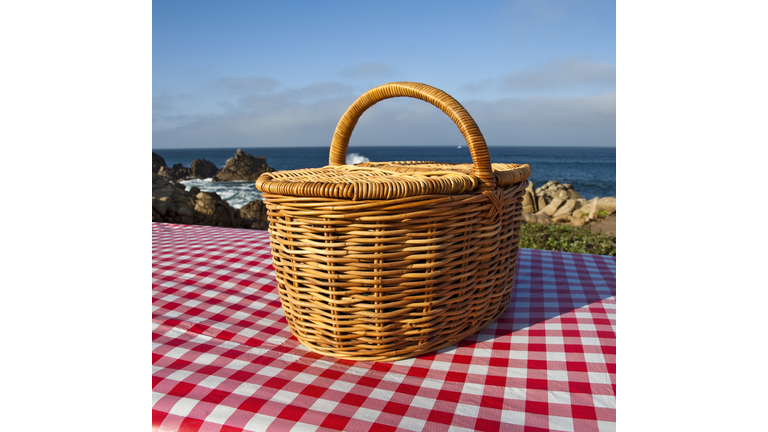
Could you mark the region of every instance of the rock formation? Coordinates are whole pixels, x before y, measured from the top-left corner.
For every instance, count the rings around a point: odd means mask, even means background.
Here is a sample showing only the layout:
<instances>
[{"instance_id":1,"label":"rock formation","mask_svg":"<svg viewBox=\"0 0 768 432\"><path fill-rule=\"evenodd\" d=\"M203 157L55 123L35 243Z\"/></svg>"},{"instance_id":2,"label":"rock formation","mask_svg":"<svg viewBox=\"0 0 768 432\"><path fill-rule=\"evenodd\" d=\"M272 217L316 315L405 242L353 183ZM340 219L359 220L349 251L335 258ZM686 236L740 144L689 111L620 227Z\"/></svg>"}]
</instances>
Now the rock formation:
<instances>
[{"instance_id":1,"label":"rock formation","mask_svg":"<svg viewBox=\"0 0 768 432\"><path fill-rule=\"evenodd\" d=\"M181 164L175 164L170 169L162 157L153 152L153 174L157 174L162 178L174 182L182 179L193 178L205 179L212 178L214 182L245 180L255 181L263 172L271 172L276 171L267 165L265 157L254 157L238 149L234 157L227 160L225 167L220 170L210 161L203 159L197 159L192 161L189 168L185 167Z\"/></svg>"},{"instance_id":2,"label":"rock formation","mask_svg":"<svg viewBox=\"0 0 768 432\"><path fill-rule=\"evenodd\" d=\"M202 179L214 177L218 171L218 168L210 161L203 159L197 159L192 161L189 168L185 167L181 164L174 164L173 167L169 168L164 163L156 173L162 178L172 181L177 181L181 179L192 178L198 178ZM153 170L154 168L154 159L153 161Z\"/></svg>"},{"instance_id":3,"label":"rock formation","mask_svg":"<svg viewBox=\"0 0 768 432\"><path fill-rule=\"evenodd\" d=\"M197 159L192 161L190 165L190 173L191 177L202 179L212 178L218 173L219 169L210 161L203 159Z\"/></svg>"},{"instance_id":4,"label":"rock formation","mask_svg":"<svg viewBox=\"0 0 768 432\"><path fill-rule=\"evenodd\" d=\"M561 184L557 181L550 181L535 190L535 195L544 199L544 203L548 204L555 198L560 198L564 200L581 198L580 194L573 189L572 185L567 183Z\"/></svg>"},{"instance_id":5,"label":"rock formation","mask_svg":"<svg viewBox=\"0 0 768 432\"><path fill-rule=\"evenodd\" d=\"M153 173L152 198L152 222L166 222L196 225L201 225L239 228L244 226L239 210L235 209L213 192L201 192L199 188L193 187L187 192L183 184L171 182Z\"/></svg>"},{"instance_id":6,"label":"rock formation","mask_svg":"<svg viewBox=\"0 0 768 432\"><path fill-rule=\"evenodd\" d=\"M153 152L152 155L152 169L153 174L157 174L161 168L166 167L167 169L167 166L165 160L159 155Z\"/></svg>"},{"instance_id":7,"label":"rock formation","mask_svg":"<svg viewBox=\"0 0 768 432\"><path fill-rule=\"evenodd\" d=\"M268 166L264 157L257 158L238 150L234 158L228 160L227 166L220 171L212 162L202 159L193 160L188 169L177 163L170 169L162 157L153 152L152 221L163 222L266 230L268 226L265 206L261 200L252 201L239 209L235 209L214 192L203 192L197 187L193 187L188 191L178 180L192 177L199 178L211 178L223 173L217 181L244 180L256 179L262 172L271 172L275 170Z\"/></svg>"},{"instance_id":8,"label":"rock formation","mask_svg":"<svg viewBox=\"0 0 768 432\"><path fill-rule=\"evenodd\" d=\"M535 197L536 197L532 182L528 182L530 183L526 189L522 204L523 206L523 211L529 213L537 213L539 209L538 203Z\"/></svg>"},{"instance_id":9,"label":"rock formation","mask_svg":"<svg viewBox=\"0 0 768 432\"><path fill-rule=\"evenodd\" d=\"M191 174L190 168L183 167L181 163L173 164L173 167L169 168L167 166L161 167L157 174L162 178L171 181L175 181L189 177Z\"/></svg>"},{"instance_id":10,"label":"rock formation","mask_svg":"<svg viewBox=\"0 0 768 432\"><path fill-rule=\"evenodd\" d=\"M218 182L242 180L246 180L255 181L263 172L273 172L275 170L267 165L265 156L255 157L242 151L242 149L238 149L235 156L227 160L226 164L213 178L212 182Z\"/></svg>"},{"instance_id":11,"label":"rock formation","mask_svg":"<svg viewBox=\"0 0 768 432\"><path fill-rule=\"evenodd\" d=\"M588 201L582 198L573 188L571 184L561 184L556 181L549 181L534 191L532 184L526 189L526 193L523 197L523 212L522 216L525 222L547 225L554 223L561 223L573 226L581 226L599 221L612 214L615 221L616 205L616 197L594 198Z\"/></svg>"},{"instance_id":12,"label":"rock formation","mask_svg":"<svg viewBox=\"0 0 768 432\"><path fill-rule=\"evenodd\" d=\"M544 214L538 213L531 213L523 211L522 215L523 219L527 223L534 223L544 225L551 225L552 221L549 217Z\"/></svg>"},{"instance_id":13,"label":"rock formation","mask_svg":"<svg viewBox=\"0 0 768 432\"><path fill-rule=\"evenodd\" d=\"M248 228L262 230L267 230L268 228L267 213L266 215L267 210L263 201L259 200L254 200L239 209L244 228Z\"/></svg>"}]
</instances>

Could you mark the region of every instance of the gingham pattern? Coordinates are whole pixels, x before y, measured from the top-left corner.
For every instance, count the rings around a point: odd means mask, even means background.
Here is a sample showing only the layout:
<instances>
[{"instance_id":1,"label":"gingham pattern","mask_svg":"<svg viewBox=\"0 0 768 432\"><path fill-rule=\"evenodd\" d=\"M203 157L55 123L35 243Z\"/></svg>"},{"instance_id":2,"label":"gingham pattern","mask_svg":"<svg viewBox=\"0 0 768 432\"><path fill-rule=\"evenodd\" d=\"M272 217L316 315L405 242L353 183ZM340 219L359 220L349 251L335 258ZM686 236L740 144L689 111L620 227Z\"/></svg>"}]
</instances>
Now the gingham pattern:
<instances>
[{"instance_id":1,"label":"gingham pattern","mask_svg":"<svg viewBox=\"0 0 768 432\"><path fill-rule=\"evenodd\" d=\"M291 335L283 314L272 267L268 233L262 231L153 223L153 431L286 431L401 431L525 430L594 431L615 430L616 383L615 366L615 258L611 257L521 249L512 302L501 319L458 344L428 355L389 363L355 362L318 355L305 348Z\"/></svg>"}]
</instances>

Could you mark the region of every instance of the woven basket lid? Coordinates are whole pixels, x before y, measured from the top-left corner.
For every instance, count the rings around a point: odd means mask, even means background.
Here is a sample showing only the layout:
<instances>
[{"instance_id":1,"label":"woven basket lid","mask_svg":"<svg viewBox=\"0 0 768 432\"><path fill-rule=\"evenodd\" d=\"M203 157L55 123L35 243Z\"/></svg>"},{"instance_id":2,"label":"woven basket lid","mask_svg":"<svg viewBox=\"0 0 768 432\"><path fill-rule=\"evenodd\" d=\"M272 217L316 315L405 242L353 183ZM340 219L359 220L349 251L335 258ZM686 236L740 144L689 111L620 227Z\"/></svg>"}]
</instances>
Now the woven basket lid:
<instances>
[{"instance_id":1,"label":"woven basket lid","mask_svg":"<svg viewBox=\"0 0 768 432\"><path fill-rule=\"evenodd\" d=\"M327 167L267 173L262 174L256 182L257 189L264 193L289 196L334 198L358 200L393 199L422 195L445 194L463 194L478 191L486 191L524 181L530 176L531 172L529 165L491 163L484 137L468 112L453 98L443 91L424 84L408 82L396 82L383 85L370 90L358 98L343 115L336 128L330 150L329 163ZM363 112L378 102L392 97L411 97L423 100L439 108L453 120L466 140L473 160L473 164L455 164L407 161L393 162L370 162L354 165L345 165L347 147L353 130Z\"/></svg>"},{"instance_id":2,"label":"woven basket lid","mask_svg":"<svg viewBox=\"0 0 768 432\"><path fill-rule=\"evenodd\" d=\"M436 171L451 171L463 173L469 175L473 175L474 165L469 163L457 164L430 162L400 161L393 162L366 162L358 164L356 166L369 167L377 167L383 169L404 173L408 172L412 173ZM497 186L506 186L521 182L527 179L531 173L531 169L529 165L525 164L513 164L493 163L491 165Z\"/></svg>"},{"instance_id":3,"label":"woven basket lid","mask_svg":"<svg viewBox=\"0 0 768 432\"><path fill-rule=\"evenodd\" d=\"M318 168L274 172L261 174L255 185L261 192L279 195L303 197L318 197L359 200L392 199L422 195L445 194L463 194L470 193L478 189L481 183L477 177L473 175L473 164L449 164L430 162L370 162L354 165L341 165ZM530 174L530 167L526 165L505 164L495 163L493 167L497 186L511 185L527 179Z\"/></svg>"}]
</instances>

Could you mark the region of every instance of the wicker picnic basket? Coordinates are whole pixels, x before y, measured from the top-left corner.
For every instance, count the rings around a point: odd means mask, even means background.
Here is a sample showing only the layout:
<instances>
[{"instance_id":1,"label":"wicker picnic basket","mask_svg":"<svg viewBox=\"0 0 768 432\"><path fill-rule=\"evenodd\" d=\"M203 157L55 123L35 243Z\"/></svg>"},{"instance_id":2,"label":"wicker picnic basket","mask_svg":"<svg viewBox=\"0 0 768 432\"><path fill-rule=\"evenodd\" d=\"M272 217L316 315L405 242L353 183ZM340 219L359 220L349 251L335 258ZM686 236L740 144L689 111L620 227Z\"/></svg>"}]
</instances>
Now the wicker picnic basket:
<instances>
[{"instance_id":1,"label":"wicker picnic basket","mask_svg":"<svg viewBox=\"0 0 768 432\"><path fill-rule=\"evenodd\" d=\"M505 310L510 300L518 248L523 195L531 169L528 165L491 163L483 136L471 116L449 94L425 84L397 81L368 90L351 105L337 125L330 149L329 165L322 168L263 173L255 183L267 207L273 259L280 297L289 327L298 340L317 353L353 360L392 361L434 351L456 343L496 320ZM468 145L474 164L446 164L431 162L372 162L345 166L346 150L354 127L363 112L381 100L395 97L411 97L424 100L441 109L457 124Z\"/></svg>"}]
</instances>

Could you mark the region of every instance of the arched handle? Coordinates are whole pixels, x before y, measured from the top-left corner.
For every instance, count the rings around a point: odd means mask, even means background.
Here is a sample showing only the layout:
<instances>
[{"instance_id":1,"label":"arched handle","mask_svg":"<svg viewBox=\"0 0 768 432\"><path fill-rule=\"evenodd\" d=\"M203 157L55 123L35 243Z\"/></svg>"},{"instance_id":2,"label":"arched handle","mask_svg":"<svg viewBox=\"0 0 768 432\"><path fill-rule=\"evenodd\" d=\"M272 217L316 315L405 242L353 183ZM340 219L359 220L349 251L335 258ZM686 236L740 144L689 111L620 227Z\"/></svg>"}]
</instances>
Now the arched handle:
<instances>
[{"instance_id":1,"label":"arched handle","mask_svg":"<svg viewBox=\"0 0 768 432\"><path fill-rule=\"evenodd\" d=\"M361 96L349 107L340 120L335 130L330 150L329 165L344 165L349 141L355 126L363 112L375 104L383 100L396 97L410 97L423 100L437 107L447 114L458 127L464 137L469 148L473 161L473 173L481 182L481 190L493 189L496 185L496 179L493 172L485 140L474 120L459 102L443 91L425 84L410 82L394 82L379 86L368 91Z\"/></svg>"}]
</instances>

